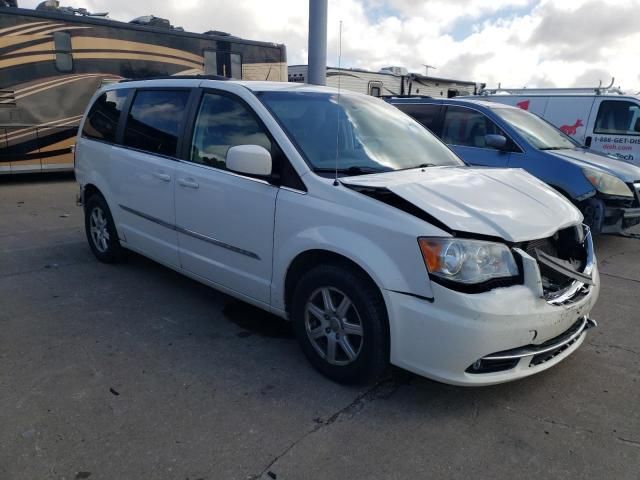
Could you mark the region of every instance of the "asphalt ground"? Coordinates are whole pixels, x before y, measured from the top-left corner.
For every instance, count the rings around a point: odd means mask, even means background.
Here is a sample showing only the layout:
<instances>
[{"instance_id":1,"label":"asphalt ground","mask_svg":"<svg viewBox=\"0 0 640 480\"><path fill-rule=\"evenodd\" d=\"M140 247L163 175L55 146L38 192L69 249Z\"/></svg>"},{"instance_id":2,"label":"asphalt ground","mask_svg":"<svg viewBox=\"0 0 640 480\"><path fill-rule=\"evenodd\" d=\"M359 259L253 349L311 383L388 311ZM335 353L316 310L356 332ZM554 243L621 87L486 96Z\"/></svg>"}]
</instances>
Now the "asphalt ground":
<instances>
[{"instance_id":1,"label":"asphalt ground","mask_svg":"<svg viewBox=\"0 0 640 480\"><path fill-rule=\"evenodd\" d=\"M82 210L75 205L76 185L70 176L0 178L0 479L364 479L556 479L640 479L640 239L605 237L595 239L602 280L601 296L592 316L600 323L574 355L544 373L509 384L473 389L444 385L398 370L376 385L350 388L332 383L314 371L303 356L287 323L195 282L138 255L131 254L125 263L107 266L94 259L84 238Z\"/></svg>"}]
</instances>

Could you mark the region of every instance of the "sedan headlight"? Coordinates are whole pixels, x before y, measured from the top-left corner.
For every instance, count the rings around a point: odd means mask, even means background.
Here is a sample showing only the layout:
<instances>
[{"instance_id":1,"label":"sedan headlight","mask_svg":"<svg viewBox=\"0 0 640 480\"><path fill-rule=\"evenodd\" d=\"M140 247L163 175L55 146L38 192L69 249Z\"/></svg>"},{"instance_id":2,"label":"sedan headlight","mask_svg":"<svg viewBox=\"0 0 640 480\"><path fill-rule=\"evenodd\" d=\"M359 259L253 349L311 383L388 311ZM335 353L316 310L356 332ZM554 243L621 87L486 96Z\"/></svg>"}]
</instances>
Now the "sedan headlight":
<instances>
[{"instance_id":1,"label":"sedan headlight","mask_svg":"<svg viewBox=\"0 0 640 480\"><path fill-rule=\"evenodd\" d=\"M505 244L485 241L451 238L431 238L421 237L418 241L425 264L430 274L446 281L467 285L479 284L496 278L515 277L519 275L518 267L510 250Z\"/></svg>"},{"instance_id":2,"label":"sedan headlight","mask_svg":"<svg viewBox=\"0 0 640 480\"><path fill-rule=\"evenodd\" d=\"M627 185L620 179L612 175L589 168L584 168L583 173L589 181L596 189L598 191L604 194L618 196L633 197L633 194Z\"/></svg>"}]
</instances>

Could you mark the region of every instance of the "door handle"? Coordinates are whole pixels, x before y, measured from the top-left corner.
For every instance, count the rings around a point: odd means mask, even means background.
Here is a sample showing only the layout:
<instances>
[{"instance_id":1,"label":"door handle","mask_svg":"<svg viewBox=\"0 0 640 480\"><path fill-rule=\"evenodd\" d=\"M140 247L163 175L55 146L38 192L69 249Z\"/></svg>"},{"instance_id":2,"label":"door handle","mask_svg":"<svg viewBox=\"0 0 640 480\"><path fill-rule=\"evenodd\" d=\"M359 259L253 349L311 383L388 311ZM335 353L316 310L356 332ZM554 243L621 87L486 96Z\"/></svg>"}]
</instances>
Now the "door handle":
<instances>
[{"instance_id":1,"label":"door handle","mask_svg":"<svg viewBox=\"0 0 640 480\"><path fill-rule=\"evenodd\" d=\"M592 138L591 136L587 136L585 140L585 146L588 148L590 148L592 143Z\"/></svg>"},{"instance_id":2,"label":"door handle","mask_svg":"<svg viewBox=\"0 0 640 480\"><path fill-rule=\"evenodd\" d=\"M179 185L187 188L197 189L199 188L199 184L192 179L190 178L181 178L177 181Z\"/></svg>"},{"instance_id":3,"label":"door handle","mask_svg":"<svg viewBox=\"0 0 640 480\"><path fill-rule=\"evenodd\" d=\"M154 172L153 175L154 177L163 181L168 182L171 180L171 176L168 174L161 172Z\"/></svg>"}]
</instances>

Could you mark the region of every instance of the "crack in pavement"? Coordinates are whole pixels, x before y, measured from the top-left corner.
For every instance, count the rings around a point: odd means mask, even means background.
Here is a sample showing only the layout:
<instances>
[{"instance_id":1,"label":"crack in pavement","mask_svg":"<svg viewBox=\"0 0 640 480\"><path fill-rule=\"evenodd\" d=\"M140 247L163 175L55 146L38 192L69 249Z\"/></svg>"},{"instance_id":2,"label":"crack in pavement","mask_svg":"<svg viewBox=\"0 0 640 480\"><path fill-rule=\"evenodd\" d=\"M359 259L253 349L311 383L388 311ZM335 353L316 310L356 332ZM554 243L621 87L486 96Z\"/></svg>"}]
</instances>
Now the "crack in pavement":
<instances>
[{"instance_id":1,"label":"crack in pavement","mask_svg":"<svg viewBox=\"0 0 640 480\"><path fill-rule=\"evenodd\" d=\"M640 283L640 280L627 277L609 273L606 273L601 271L600 273L601 277L603 275L622 280L631 281L631 282Z\"/></svg>"},{"instance_id":2,"label":"crack in pavement","mask_svg":"<svg viewBox=\"0 0 640 480\"><path fill-rule=\"evenodd\" d=\"M628 439L621 437L617 437L617 440L621 442L622 443L627 444L633 446L637 448L640 448L640 441L632 440L633 439Z\"/></svg>"},{"instance_id":3,"label":"crack in pavement","mask_svg":"<svg viewBox=\"0 0 640 480\"><path fill-rule=\"evenodd\" d=\"M573 425L567 423L561 422L555 420L528 414L521 411L515 409L509 406L505 406L505 410L518 415L537 421L537 422L550 424L570 429L577 432L584 432L592 434L601 433L590 429Z\"/></svg>"},{"instance_id":4,"label":"crack in pavement","mask_svg":"<svg viewBox=\"0 0 640 480\"><path fill-rule=\"evenodd\" d=\"M616 345L608 344L601 344L590 342L586 343L591 346L593 346L597 348L605 348L616 349L631 353L636 355L640 355L640 352L634 350L629 348Z\"/></svg>"},{"instance_id":5,"label":"crack in pavement","mask_svg":"<svg viewBox=\"0 0 640 480\"><path fill-rule=\"evenodd\" d=\"M590 434L605 435L610 435L605 432L595 431L591 429L577 426L554 420L527 414L506 405L505 409L510 412L536 421L541 423L545 423L579 432L585 432ZM618 442L638 448L640 448L640 441L639 441L618 436L615 437Z\"/></svg>"},{"instance_id":6,"label":"crack in pavement","mask_svg":"<svg viewBox=\"0 0 640 480\"><path fill-rule=\"evenodd\" d=\"M322 429L331 425L343 416L347 415L351 418L368 404L376 400L389 398L395 394L399 388L410 383L407 379L401 380L388 377L377 382L370 388L356 397L351 403L337 411L325 420L319 419L314 419L317 423L313 428L306 432L299 438L294 441L289 445L279 454L274 457L259 474L249 476L249 480L257 480L261 478L266 474L272 474L270 468L296 446L310 436Z\"/></svg>"}]
</instances>

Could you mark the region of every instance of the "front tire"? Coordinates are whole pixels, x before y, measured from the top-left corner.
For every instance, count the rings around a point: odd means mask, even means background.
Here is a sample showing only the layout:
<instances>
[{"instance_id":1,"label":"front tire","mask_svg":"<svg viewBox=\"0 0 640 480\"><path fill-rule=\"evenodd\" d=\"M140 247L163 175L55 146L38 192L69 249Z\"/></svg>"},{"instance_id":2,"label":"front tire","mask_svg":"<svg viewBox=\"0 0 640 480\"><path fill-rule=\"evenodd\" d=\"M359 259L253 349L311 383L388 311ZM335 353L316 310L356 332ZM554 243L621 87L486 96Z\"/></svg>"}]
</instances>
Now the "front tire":
<instances>
[{"instance_id":1,"label":"front tire","mask_svg":"<svg viewBox=\"0 0 640 480\"><path fill-rule=\"evenodd\" d=\"M90 248L98 260L105 263L114 263L122 259L122 248L120 244L114 222L108 206L103 196L97 193L89 197L85 204L85 231Z\"/></svg>"},{"instance_id":2,"label":"front tire","mask_svg":"<svg viewBox=\"0 0 640 480\"><path fill-rule=\"evenodd\" d=\"M373 381L381 377L388 365L389 351L388 319L386 308L378 287L362 273L346 266L329 264L316 267L302 276L294 293L291 315L294 330L304 353L315 368L329 378L340 383L361 383Z\"/></svg>"}]
</instances>

